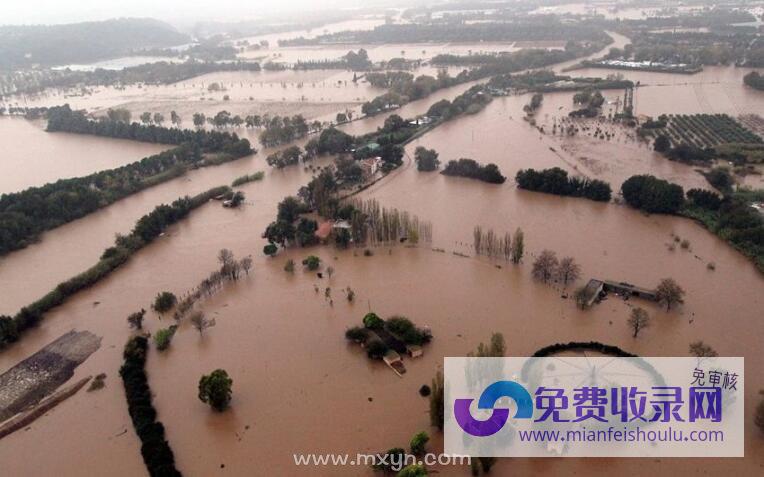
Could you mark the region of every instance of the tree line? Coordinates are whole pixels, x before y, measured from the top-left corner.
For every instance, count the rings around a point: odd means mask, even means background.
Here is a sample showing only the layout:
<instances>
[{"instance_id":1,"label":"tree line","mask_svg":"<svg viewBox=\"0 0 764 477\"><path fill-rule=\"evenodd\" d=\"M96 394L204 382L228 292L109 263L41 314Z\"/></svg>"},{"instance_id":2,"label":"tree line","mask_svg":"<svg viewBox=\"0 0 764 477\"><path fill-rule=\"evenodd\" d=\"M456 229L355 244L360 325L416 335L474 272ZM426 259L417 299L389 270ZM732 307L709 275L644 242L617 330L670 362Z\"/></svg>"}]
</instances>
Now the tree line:
<instances>
[{"instance_id":1,"label":"tree line","mask_svg":"<svg viewBox=\"0 0 764 477\"><path fill-rule=\"evenodd\" d=\"M240 156L252 154L253 151L248 140L239 138L236 134L216 131L182 129L176 128L167 128L154 124L140 124L136 122L129 122L129 115L125 115L123 110L112 110L108 116L93 120L89 119L84 112L72 110L69 105L59 106L47 109L47 132L63 132L83 134L161 144L186 145L196 148L203 152L221 152Z\"/></svg>"},{"instance_id":2,"label":"tree line","mask_svg":"<svg viewBox=\"0 0 764 477\"><path fill-rule=\"evenodd\" d=\"M123 383L128 406L128 410L135 431L141 441L141 453L149 474L153 476L180 477L180 473L175 466L174 455L166 438L164 426L157 419L157 413L152 402L152 396L145 367L148 350L148 339L144 336L134 336L126 343L123 353L124 362L120 369L120 373Z\"/></svg>"},{"instance_id":3,"label":"tree line","mask_svg":"<svg viewBox=\"0 0 764 477\"><path fill-rule=\"evenodd\" d=\"M492 229L484 229L478 225L473 229L473 245L476 255L482 255L491 258L502 258L515 264L520 264L524 255L525 244L523 231L518 227L512 236L508 231L501 236Z\"/></svg>"},{"instance_id":4,"label":"tree line","mask_svg":"<svg viewBox=\"0 0 764 477\"><path fill-rule=\"evenodd\" d=\"M0 69L6 70L28 68L35 64L46 66L74 63L84 63L125 56L142 49L178 45L189 42L189 37L179 32L167 23L147 18L123 18L101 21L51 25L27 25L17 26L7 25L0 27L0 44L3 50L0 56Z\"/></svg>"},{"instance_id":5,"label":"tree line","mask_svg":"<svg viewBox=\"0 0 764 477\"><path fill-rule=\"evenodd\" d=\"M513 19L509 22L493 22L469 23L457 21L440 23L385 24L368 31L345 31L321 35L314 38L306 38L302 37L279 41L279 46L301 46L340 42L365 44L386 43L472 42L487 41L554 40L569 41L609 42L609 38L600 27L585 22L571 23L564 23L554 16L541 15Z\"/></svg>"},{"instance_id":6,"label":"tree line","mask_svg":"<svg viewBox=\"0 0 764 477\"><path fill-rule=\"evenodd\" d=\"M253 152L246 139L240 139L234 134L215 132L182 130L123 123L106 119L97 121L87 120L81 113L72 111L67 106L51 110L48 129L52 131L62 131L155 142L181 144L175 148L114 169L102 171L78 178L65 179L38 187L32 187L20 192L0 195L0 255L27 246L38 238L41 233L84 216L134 193L180 175L188 169L242 157ZM204 160L202 152L215 153L219 155L216 159Z\"/></svg>"},{"instance_id":7,"label":"tree line","mask_svg":"<svg viewBox=\"0 0 764 477\"><path fill-rule=\"evenodd\" d=\"M402 72L370 73L366 75L367 81L374 86L389 88L387 92L362 105L362 112L367 115L371 115L401 106L412 100L423 98L440 89L468 82L510 73L530 68L541 68L597 51L605 44L589 44L585 46L572 44L562 50L526 49L494 57L492 61L462 71L453 78L444 70L439 71L436 77L421 75L415 78L411 73ZM433 63L445 66L461 63L472 56L440 55L433 58Z\"/></svg>"},{"instance_id":8,"label":"tree line","mask_svg":"<svg viewBox=\"0 0 764 477\"><path fill-rule=\"evenodd\" d=\"M477 179L484 182L498 184L505 183L506 177L502 175L497 165L492 163L486 165L482 165L472 159L466 158L461 158L457 160L450 160L440 173L447 176L457 176Z\"/></svg>"},{"instance_id":9,"label":"tree line","mask_svg":"<svg viewBox=\"0 0 764 477\"><path fill-rule=\"evenodd\" d=\"M518 187L522 189L564 196L581 197L597 201L609 202L612 192L609 184L601 180L578 177L569 177L567 172L557 167L537 171L531 168L518 171L515 178Z\"/></svg>"},{"instance_id":10,"label":"tree line","mask_svg":"<svg viewBox=\"0 0 764 477\"><path fill-rule=\"evenodd\" d=\"M259 140L262 145L266 147L271 147L286 143L306 136L310 130L310 126L300 113L291 117L287 116L273 116L263 123L264 130L260 133Z\"/></svg>"},{"instance_id":11,"label":"tree line","mask_svg":"<svg viewBox=\"0 0 764 477\"><path fill-rule=\"evenodd\" d=\"M0 93L7 95L14 94L35 94L51 88L59 88L66 89L78 87L101 86L117 86L137 84L150 84L154 85L175 83L207 74L231 71L261 71L260 63L239 61L227 62L213 62L189 60L181 63L162 62L150 63L113 70L98 68L92 71L84 71L64 69L50 70L46 69L21 72L11 72L0 74Z\"/></svg>"},{"instance_id":12,"label":"tree line","mask_svg":"<svg viewBox=\"0 0 764 477\"><path fill-rule=\"evenodd\" d=\"M648 175L637 175L630 178L622 185L621 192L626 202L631 206L647 212L681 215L696 220L751 259L760 271L764 272L764 218L758 211L751 207L751 202L764 201L764 194L760 191L740 190L728 193L722 196L710 191L699 189L687 190L686 199L682 186Z\"/></svg>"},{"instance_id":13,"label":"tree line","mask_svg":"<svg viewBox=\"0 0 764 477\"><path fill-rule=\"evenodd\" d=\"M44 313L63 303L72 295L95 284L127 261L129 257L151 242L170 226L187 216L191 211L207 202L212 198L228 192L229 188L224 186L211 189L193 197L185 197L178 199L169 205L162 204L138 220L129 235L117 235L114 245L106 249L97 263L87 270L57 285L53 290L34 302L24 307L12 318L5 316L0 318L0 348L17 340L24 331L35 326L42 320Z\"/></svg>"}]
</instances>

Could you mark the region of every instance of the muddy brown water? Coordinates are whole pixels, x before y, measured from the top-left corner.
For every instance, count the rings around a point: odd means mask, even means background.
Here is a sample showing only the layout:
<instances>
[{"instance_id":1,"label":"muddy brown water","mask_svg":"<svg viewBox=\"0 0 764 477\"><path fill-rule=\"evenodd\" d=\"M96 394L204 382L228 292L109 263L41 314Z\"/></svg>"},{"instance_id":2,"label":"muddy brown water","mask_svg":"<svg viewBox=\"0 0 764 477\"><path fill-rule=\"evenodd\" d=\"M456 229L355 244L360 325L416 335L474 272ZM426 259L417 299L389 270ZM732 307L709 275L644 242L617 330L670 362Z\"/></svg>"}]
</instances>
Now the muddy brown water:
<instances>
[{"instance_id":1,"label":"muddy brown water","mask_svg":"<svg viewBox=\"0 0 764 477\"><path fill-rule=\"evenodd\" d=\"M519 191L510 182L499 186L417 171L410 162L361 195L417 214L433 222L434 248L375 248L373 256L325 247L289 251L271 259L263 256L260 234L273 216L277 202L309 179L310 173L298 168L268 171L261 154L220 166L200 170L132 196L108 208L46 234L41 243L0 260L2 312L12 312L59 281L93 263L116 231L127 232L136 218L161 202L217 185L254 170L267 170L264 181L246 184L247 206L227 211L214 202L200 208L108 278L49 313L42 325L0 355L0 370L6 370L58 336L76 327L103 337L101 348L76 370L74 378L107 372L107 387L98 393L76 395L23 432L8 436L0 447L0 459L9 475L40 475L55 467L58 476L108 472L115 475L142 475L145 471L117 377L122 348L129 334L126 315L148 305L159 290L184 293L216 267L215 254L223 246L255 259L254 271L201 305L218 324L201 336L184 322L167 353L150 352L148 369L156 406L181 470L188 475L208 475L223 470L234 475L372 475L368 468L297 468L292 453L369 453L407 444L414 432L429 430L428 404L416 391L429 382L444 356L465 355L497 330L505 335L509 355L523 356L553 342L599 340L644 356L686 355L689 342L702 339L722 354L748 358L745 459L585 459L512 459L499 462L496 474L532 475L536 473L658 475L733 472L755 476L764 464L763 444L751 421L764 379L751 364L761 359L764 279L744 257L693 222L673 217L648 216L621 206ZM445 124L406 147L409 155L418 144L438 149L442 159L465 157L498 164L510 178L521 167L574 167L549 149L550 144L520 118L524 97L499 98L480 113ZM555 287L536 284L530 277L531 258L545 247L575 258L582 265L583 276L616 279L650 287L666 275L675 278L687 291L686 304L670 314L644 302L654 321L634 340L625 322L633 302L610 299L583 313ZM380 363L369 362L358 348L345 342L344 329L357 323L370 308L382 315L401 314L432 328L435 338L422 359L406 361L408 373L401 379ZM471 229L478 224L501 232L524 228L528 255L521 267L456 256L453 252L470 254ZM232 409L216 415L196 399L198 377L216 368L226 368L235 382ZM329 281L299 270L292 276L281 270L289 257L298 261L313 252L337 270ZM612 178L661 166L651 160L616 166ZM692 251L669 251L673 233L690 241ZM152 332L172 322L149 312L145 327ZM439 467L443 475L468 475L467 468ZM340 291L349 285L356 293L355 303L349 304ZM42 450L35 459L24 458L29 448ZM324 298L323 289L332 288L333 307ZM430 448L437 451L442 443L435 437ZM346 126L361 129L364 120ZM713 260L716 272L705 268Z\"/></svg>"},{"instance_id":2,"label":"muddy brown water","mask_svg":"<svg viewBox=\"0 0 764 477\"><path fill-rule=\"evenodd\" d=\"M164 150L167 146L129 141L70 134L49 134L44 131L44 122L32 122L19 118L1 117L0 122L0 137L7 138L0 159L0 194L16 192L32 186L39 186L61 179L82 176L102 170L115 168L136 161Z\"/></svg>"}]
</instances>

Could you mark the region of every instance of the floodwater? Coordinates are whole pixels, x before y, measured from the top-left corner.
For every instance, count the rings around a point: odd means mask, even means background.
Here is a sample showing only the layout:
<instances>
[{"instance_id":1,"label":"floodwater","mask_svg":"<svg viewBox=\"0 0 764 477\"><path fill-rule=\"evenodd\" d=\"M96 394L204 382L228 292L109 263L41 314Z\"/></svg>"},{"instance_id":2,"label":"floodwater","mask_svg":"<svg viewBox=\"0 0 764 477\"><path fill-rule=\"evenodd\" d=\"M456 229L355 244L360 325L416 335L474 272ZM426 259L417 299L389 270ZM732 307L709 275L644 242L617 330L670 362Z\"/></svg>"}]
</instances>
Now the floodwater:
<instances>
[{"instance_id":1,"label":"floodwater","mask_svg":"<svg viewBox=\"0 0 764 477\"><path fill-rule=\"evenodd\" d=\"M120 70L126 68L133 67L146 64L162 62L179 62L179 59L170 57L146 56L128 56L126 57L117 58L86 64L71 64L52 68L55 70L64 70L68 69L74 71L94 71L98 69L109 70Z\"/></svg>"},{"instance_id":2,"label":"floodwater","mask_svg":"<svg viewBox=\"0 0 764 477\"><path fill-rule=\"evenodd\" d=\"M600 15L607 19L635 20L648 18L670 16L677 13L666 13L662 8L669 8L670 10L685 14L702 10L702 7L673 5L669 5L659 8L627 7L618 5L619 2L603 2L592 5L585 3L573 3L541 7L531 12L533 14L550 14L563 15L567 14L578 15Z\"/></svg>"},{"instance_id":3,"label":"floodwater","mask_svg":"<svg viewBox=\"0 0 764 477\"><path fill-rule=\"evenodd\" d=\"M109 108L121 107L130 110L135 121L142 112L161 112L169 122L170 110L180 114L186 127L190 127L193 113L202 113L209 116L223 110L243 116L251 114L292 115L299 112L309 119L351 108L371 99L384 92L364 82L353 83L353 73L339 70L304 71L288 71L226 72L211 73L169 85L134 85L121 88L109 87L94 87L86 94L51 90L39 95L16 98L22 106L50 106L68 103L74 108L100 113ZM210 92L210 86L216 82L221 89Z\"/></svg>"},{"instance_id":4,"label":"floodwater","mask_svg":"<svg viewBox=\"0 0 764 477\"><path fill-rule=\"evenodd\" d=\"M18 118L6 118L0 118L0 137L6 138L4 151L0 157L0 194L20 191L32 186L38 186L61 179L82 176L102 170L115 168L136 161L164 150L167 146L106 138L68 134L48 133L44 131L44 122L33 122Z\"/></svg>"},{"instance_id":5,"label":"floodwater","mask_svg":"<svg viewBox=\"0 0 764 477\"><path fill-rule=\"evenodd\" d=\"M397 58L404 58L410 60L428 60L437 55L444 54L466 55L471 54L486 54L517 51L524 48L564 49L564 42L480 42L476 43L404 43L382 44L328 44L324 45L280 47L247 52L240 57L259 59L264 62L271 61L290 64L295 63L299 60L306 61L336 60L345 55L350 51L366 50L371 61L375 62Z\"/></svg>"},{"instance_id":6,"label":"floodwater","mask_svg":"<svg viewBox=\"0 0 764 477\"><path fill-rule=\"evenodd\" d=\"M148 305L161 289L183 294L215 268L217 251L226 246L239 257L253 255L254 271L201 305L218 323L201 336L184 322L165 355L152 350L147 364L156 405L181 471L189 475L373 475L368 468L299 468L293 464L293 453L374 453L396 446L405 447L413 433L429 429L428 404L416 391L429 382L445 356L465 355L494 332L504 333L509 355L523 356L554 342L598 340L644 356L685 356L690 342L702 339L723 355L745 356L751 363L760 360L763 339L764 279L744 257L691 221L672 217L646 216L627 207L516 190L511 180L501 186L417 171L408 156L404 166L362 194L432 221L435 248L376 247L372 257L322 246L263 257L261 232L274 215L277 202L310 179L303 169L268 170L261 153L238 161L196 171L143 192L47 234L41 243L0 260L1 313L11 312L51 288L63 277L46 275L72 274L92 264L117 231L127 231L136 218L160 202L228 182L241 174L266 169L265 179L243 186L247 204L239 210L222 209L218 203L206 204L139 253L114 274L52 312L18 344L0 354L0 370L6 369L70 329L88 330L103 337L102 347L76 371L74 378L107 372L106 389L77 394L24 430L2 440L0 459L9 475L44 474L54 467L61 476L108 472L114 475L143 475L139 443L130 423L118 374L123 344L129 335L126 315ZM444 124L407 147L409 157L418 144L439 150L442 160L464 157L497 164L511 178L518 168L559 166L574 172L577 161L549 150L551 142L520 119L527 97L496 98L483 112ZM575 257L583 269L582 281L591 277L617 279L649 287L670 275L687 291L685 306L669 314L644 302L654 321L636 340L625 325L632 303L612 298L583 313L555 287L534 283L529 270L534 255L546 248ZM729 472L754 476L764 463L764 444L750 423L764 377L753 372L746 377L746 459L586 459L516 459L500 461L494 473L524 475L543 473L606 475L616 473L666 476ZM407 360L408 373L400 379L382 364L368 361L360 349L345 342L344 329L357 324L369 308L384 316L404 314L421 326L430 326L435 337L420 360ZM473 226L493 227L498 233L524 228L527 256L521 266L453 255L469 253ZM196 399L199 375L224 367L234 380L231 410L217 415ZM289 257L298 262L312 252L336 269L330 280L299 270L292 276L281 270ZM614 178L638 170L662 167L656 162L630 161L602 175ZM148 312L145 328L152 332L171 324ZM691 251L669 249L673 233L691 242ZM347 128L372 130L378 118L351 123ZM468 469L440 467L441 475L468 475ZM347 303L340 289L350 286L356 293L355 303ZM30 447L40 451L36 459L25 458ZM442 442L435 436L430 448L437 452ZM322 295L331 286L333 306ZM455 96L461 87L437 93Z\"/></svg>"},{"instance_id":7,"label":"floodwater","mask_svg":"<svg viewBox=\"0 0 764 477\"><path fill-rule=\"evenodd\" d=\"M654 116L665 113L673 114L724 113L736 116L740 114L761 114L764 109L764 94L743 85L743 77L754 69L729 66L706 66L702 72L691 75L593 68L575 70L567 73L574 76L597 77L605 77L609 75L621 75L639 84L634 93L635 114Z\"/></svg>"}]
</instances>

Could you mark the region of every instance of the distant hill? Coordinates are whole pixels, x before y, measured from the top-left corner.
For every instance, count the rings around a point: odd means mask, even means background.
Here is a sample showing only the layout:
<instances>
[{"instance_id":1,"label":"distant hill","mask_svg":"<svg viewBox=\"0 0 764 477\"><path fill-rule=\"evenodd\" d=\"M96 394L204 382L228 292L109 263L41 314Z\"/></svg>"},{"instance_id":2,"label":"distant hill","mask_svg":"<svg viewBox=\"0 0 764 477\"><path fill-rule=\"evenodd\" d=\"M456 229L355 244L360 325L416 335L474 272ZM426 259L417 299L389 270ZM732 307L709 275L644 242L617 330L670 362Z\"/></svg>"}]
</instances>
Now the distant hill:
<instances>
[{"instance_id":1,"label":"distant hill","mask_svg":"<svg viewBox=\"0 0 764 477\"><path fill-rule=\"evenodd\" d=\"M101 21L58 25L12 26L0 26L0 70L28 67L37 64L44 66L53 66L74 63L87 63L126 55L141 49L179 45L190 41L188 36L179 32L171 26L161 21L145 18L126 18Z\"/></svg>"}]
</instances>

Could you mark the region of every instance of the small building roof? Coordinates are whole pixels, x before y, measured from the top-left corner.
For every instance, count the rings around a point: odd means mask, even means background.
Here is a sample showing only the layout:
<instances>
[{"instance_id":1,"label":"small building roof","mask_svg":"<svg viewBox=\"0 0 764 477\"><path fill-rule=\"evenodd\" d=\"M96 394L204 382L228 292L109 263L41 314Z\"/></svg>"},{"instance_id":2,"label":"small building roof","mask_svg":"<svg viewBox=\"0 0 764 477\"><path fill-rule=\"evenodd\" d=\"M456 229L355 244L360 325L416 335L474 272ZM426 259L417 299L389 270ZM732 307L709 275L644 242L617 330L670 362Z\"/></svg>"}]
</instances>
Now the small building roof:
<instances>
[{"instance_id":1,"label":"small building roof","mask_svg":"<svg viewBox=\"0 0 764 477\"><path fill-rule=\"evenodd\" d=\"M329 237L331 233L332 229L332 221L325 221L320 224L315 232L315 236L323 240Z\"/></svg>"}]
</instances>

